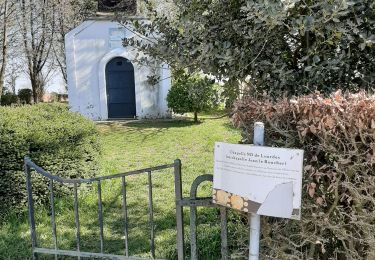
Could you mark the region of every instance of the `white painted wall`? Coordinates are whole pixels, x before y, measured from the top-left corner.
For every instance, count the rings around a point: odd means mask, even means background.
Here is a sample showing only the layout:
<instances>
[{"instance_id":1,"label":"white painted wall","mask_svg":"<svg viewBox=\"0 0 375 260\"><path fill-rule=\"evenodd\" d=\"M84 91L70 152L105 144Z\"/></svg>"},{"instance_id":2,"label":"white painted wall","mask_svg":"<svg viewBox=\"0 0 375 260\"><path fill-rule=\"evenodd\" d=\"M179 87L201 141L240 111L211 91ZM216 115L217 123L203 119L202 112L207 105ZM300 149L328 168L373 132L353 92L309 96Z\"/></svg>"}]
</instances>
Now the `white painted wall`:
<instances>
[{"instance_id":1,"label":"white painted wall","mask_svg":"<svg viewBox=\"0 0 375 260\"><path fill-rule=\"evenodd\" d=\"M65 38L67 67L68 85L69 103L72 111L76 111L93 120L107 120L108 118L105 70L106 64L112 59L116 57L123 57L133 62L135 57L141 55L138 51L131 47L122 47L118 37L110 36L110 31L123 31L126 37L136 37L132 32L126 29L116 22L106 21L93 21L84 22L79 26L68 33ZM170 71L166 65L160 65L161 69L157 69L145 66L132 62L134 67L135 79L136 105L136 114L138 118L167 118L171 117L171 113L167 106L166 96L171 86ZM155 75L155 71L163 80L155 86L147 84L147 76Z\"/></svg>"}]
</instances>

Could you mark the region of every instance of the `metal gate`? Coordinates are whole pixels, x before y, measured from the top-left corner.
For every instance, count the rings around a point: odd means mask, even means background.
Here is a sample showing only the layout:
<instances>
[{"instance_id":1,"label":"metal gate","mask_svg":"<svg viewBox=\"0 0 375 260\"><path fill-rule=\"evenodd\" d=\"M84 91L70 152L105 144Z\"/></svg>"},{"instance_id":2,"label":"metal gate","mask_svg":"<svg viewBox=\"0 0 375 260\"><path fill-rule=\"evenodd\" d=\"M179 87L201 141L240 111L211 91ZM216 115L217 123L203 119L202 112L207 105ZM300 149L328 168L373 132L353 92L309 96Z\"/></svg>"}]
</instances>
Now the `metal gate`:
<instances>
[{"instance_id":1,"label":"metal gate","mask_svg":"<svg viewBox=\"0 0 375 260\"><path fill-rule=\"evenodd\" d=\"M136 257L129 256L128 235L128 206L126 200L127 196L126 185L126 177L133 175L147 174L148 178L148 202L150 229L150 245L152 258L155 258L155 228L153 216L152 179L153 174L157 171L170 168L174 168L174 183L176 210L176 219L177 239L176 241L178 260L185 260L183 211L183 207L190 207L190 235L191 259L198 259L197 246L197 207L218 207L212 203L212 197L197 198L197 191L199 186L202 182L214 180L212 175L203 175L196 178L191 187L189 198L183 198L182 191L181 160L175 160L174 163L160 166L107 176L97 177L86 179L65 179L51 174L32 162L29 158L25 157L24 164L26 176L26 181L28 200L30 230L32 246L32 255L33 259L37 259L38 254L54 255L56 260L60 256L84 257L108 259L145 259ZM122 206L124 226L124 255L104 254L103 214L101 181L121 178L122 198ZM80 238L80 221L78 207L78 186L83 183L97 185L98 205L98 215L100 234L100 253L85 252L80 250L81 243ZM58 246L55 216L55 205L54 184L55 182L66 185L73 185L74 203L74 213L76 236L76 250L61 250ZM34 209L31 172L32 170L49 180L51 222L54 248L43 248L38 246ZM227 238L227 212L225 208L220 207L221 225L221 251L222 259L228 259Z\"/></svg>"}]
</instances>

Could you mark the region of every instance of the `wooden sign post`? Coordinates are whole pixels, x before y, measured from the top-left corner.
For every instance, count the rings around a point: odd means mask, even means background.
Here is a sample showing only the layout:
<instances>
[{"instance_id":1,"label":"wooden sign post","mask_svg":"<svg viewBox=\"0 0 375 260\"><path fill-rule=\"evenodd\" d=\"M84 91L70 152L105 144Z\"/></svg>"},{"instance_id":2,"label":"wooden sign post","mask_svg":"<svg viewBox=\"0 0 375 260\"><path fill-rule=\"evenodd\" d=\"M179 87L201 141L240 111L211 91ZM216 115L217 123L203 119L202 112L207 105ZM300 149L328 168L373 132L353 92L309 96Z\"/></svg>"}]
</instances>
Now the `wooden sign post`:
<instances>
[{"instance_id":1,"label":"wooden sign post","mask_svg":"<svg viewBox=\"0 0 375 260\"><path fill-rule=\"evenodd\" d=\"M250 214L250 233L249 260L259 260L260 216L260 215L296 219L300 220L302 186L303 150L268 147L264 147L264 127L263 123L257 122L254 126L254 145L250 145L219 143L215 143L215 159L213 193L213 202L220 205L236 209Z\"/></svg>"}]
</instances>

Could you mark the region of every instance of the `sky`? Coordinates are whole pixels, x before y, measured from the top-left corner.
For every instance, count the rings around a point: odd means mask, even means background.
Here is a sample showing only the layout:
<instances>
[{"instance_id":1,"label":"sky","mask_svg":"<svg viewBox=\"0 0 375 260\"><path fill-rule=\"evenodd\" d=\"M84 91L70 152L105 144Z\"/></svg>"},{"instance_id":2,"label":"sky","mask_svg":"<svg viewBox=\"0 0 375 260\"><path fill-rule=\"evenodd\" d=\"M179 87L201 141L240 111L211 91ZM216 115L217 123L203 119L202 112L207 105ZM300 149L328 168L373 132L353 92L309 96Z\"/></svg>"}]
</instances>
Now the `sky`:
<instances>
[{"instance_id":1,"label":"sky","mask_svg":"<svg viewBox=\"0 0 375 260\"><path fill-rule=\"evenodd\" d=\"M62 76L60 72L55 72L51 79L47 84L46 93L56 92L59 93L66 93L65 87L64 86L64 82ZM26 88L30 88L31 90L31 85L30 81L28 77L25 73L22 73L16 82L16 93L20 89Z\"/></svg>"}]
</instances>

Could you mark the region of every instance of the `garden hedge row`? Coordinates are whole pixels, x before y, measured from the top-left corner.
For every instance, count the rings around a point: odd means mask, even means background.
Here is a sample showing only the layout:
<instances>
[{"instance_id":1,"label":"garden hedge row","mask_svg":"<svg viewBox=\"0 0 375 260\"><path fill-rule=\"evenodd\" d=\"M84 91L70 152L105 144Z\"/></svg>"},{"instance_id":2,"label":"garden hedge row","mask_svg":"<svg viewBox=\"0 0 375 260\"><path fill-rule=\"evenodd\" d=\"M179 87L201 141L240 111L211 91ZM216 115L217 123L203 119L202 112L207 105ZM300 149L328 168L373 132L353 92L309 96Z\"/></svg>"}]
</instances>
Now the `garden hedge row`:
<instances>
[{"instance_id":1,"label":"garden hedge row","mask_svg":"<svg viewBox=\"0 0 375 260\"><path fill-rule=\"evenodd\" d=\"M23 171L23 159L26 155L39 165L53 174L68 178L87 177L94 176L98 170L98 162L100 155L100 145L96 128L94 123L78 114L69 112L66 105L56 104L40 104L32 106L28 105L17 107L0 107L0 215L11 209L21 209L25 207L26 197L25 175ZM35 203L45 203L49 196L47 180L33 174ZM57 193L62 192L61 186L56 186Z\"/></svg>"},{"instance_id":2,"label":"garden hedge row","mask_svg":"<svg viewBox=\"0 0 375 260\"><path fill-rule=\"evenodd\" d=\"M234 110L233 121L236 126L243 129L245 143L252 143L253 122L262 120L266 126L266 145L272 146L300 148L305 150L305 160L303 186L302 211L302 221L268 218L263 218L262 229L262 258L267 259L375 259L375 121L375 96L371 96L364 93L344 95L340 92L336 92L329 97L324 97L318 94L303 96L293 100L283 99L275 102L266 99L261 101L250 98L245 98L237 103Z\"/></svg>"}]
</instances>

